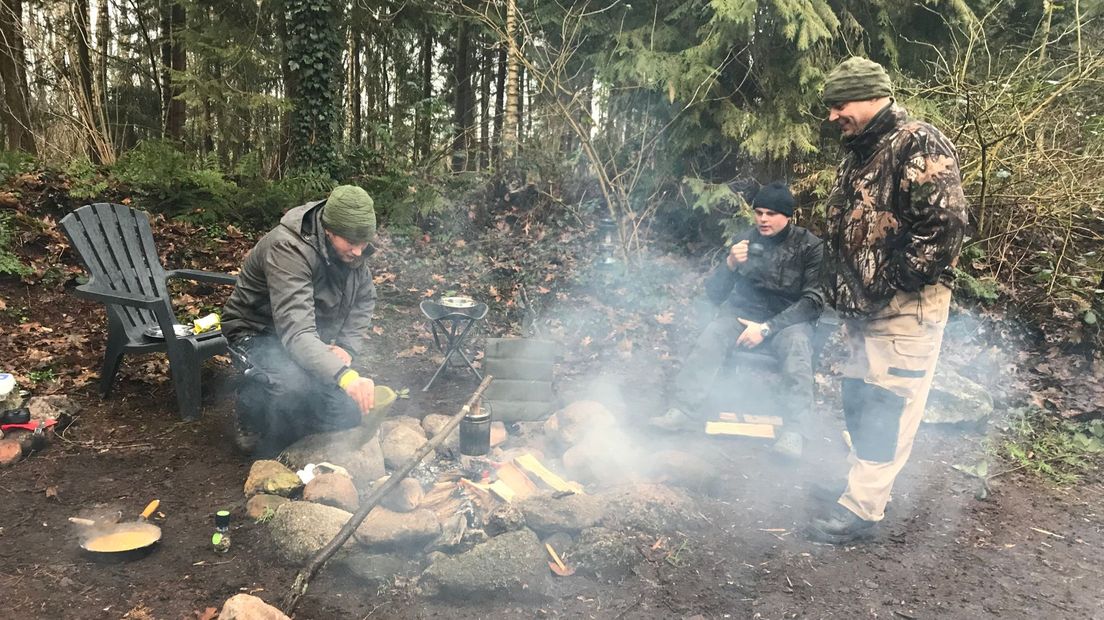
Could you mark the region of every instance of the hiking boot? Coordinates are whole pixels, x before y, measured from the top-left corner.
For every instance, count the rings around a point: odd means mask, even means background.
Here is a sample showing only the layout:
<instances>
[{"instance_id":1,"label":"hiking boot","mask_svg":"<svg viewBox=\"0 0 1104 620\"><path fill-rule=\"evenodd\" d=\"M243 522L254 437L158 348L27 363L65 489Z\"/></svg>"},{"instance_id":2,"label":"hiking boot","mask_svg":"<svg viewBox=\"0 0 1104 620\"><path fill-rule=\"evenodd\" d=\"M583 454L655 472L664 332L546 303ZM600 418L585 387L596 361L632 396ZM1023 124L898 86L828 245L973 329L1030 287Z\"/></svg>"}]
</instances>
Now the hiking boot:
<instances>
[{"instance_id":1,"label":"hiking boot","mask_svg":"<svg viewBox=\"0 0 1104 620\"><path fill-rule=\"evenodd\" d=\"M663 416L653 417L648 420L649 425L659 429L674 432L684 432L700 430L700 425L689 415L677 408L670 408Z\"/></svg>"},{"instance_id":2,"label":"hiking boot","mask_svg":"<svg viewBox=\"0 0 1104 620\"><path fill-rule=\"evenodd\" d=\"M244 455L252 455L256 452L260 442L261 437L259 433L254 430L250 424L245 423L240 412L236 411L234 417L232 437L235 448Z\"/></svg>"},{"instance_id":3,"label":"hiking boot","mask_svg":"<svg viewBox=\"0 0 1104 620\"><path fill-rule=\"evenodd\" d=\"M773 445L771 449L775 455L791 460L801 460L803 453L804 437L799 433L791 431L785 431Z\"/></svg>"},{"instance_id":4,"label":"hiking boot","mask_svg":"<svg viewBox=\"0 0 1104 620\"><path fill-rule=\"evenodd\" d=\"M847 489L847 480L841 480L825 483L818 482L810 484L808 493L811 498L817 501L828 504L835 504Z\"/></svg>"},{"instance_id":5,"label":"hiking boot","mask_svg":"<svg viewBox=\"0 0 1104 620\"><path fill-rule=\"evenodd\" d=\"M817 542L823 542L838 545L844 545L869 539L873 535L876 522L862 519L843 506L836 504L828 509L822 516L813 519L808 534L810 539Z\"/></svg>"}]
</instances>

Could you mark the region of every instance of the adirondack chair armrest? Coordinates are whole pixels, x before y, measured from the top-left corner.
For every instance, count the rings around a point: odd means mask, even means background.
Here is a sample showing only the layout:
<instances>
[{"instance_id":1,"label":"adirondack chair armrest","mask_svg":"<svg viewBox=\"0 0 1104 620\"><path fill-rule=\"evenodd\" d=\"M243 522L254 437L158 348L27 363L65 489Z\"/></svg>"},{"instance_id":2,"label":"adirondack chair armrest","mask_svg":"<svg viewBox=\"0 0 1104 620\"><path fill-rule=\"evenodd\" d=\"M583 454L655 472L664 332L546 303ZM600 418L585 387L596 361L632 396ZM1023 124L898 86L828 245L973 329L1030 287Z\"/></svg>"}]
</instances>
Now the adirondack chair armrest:
<instances>
[{"instance_id":1,"label":"adirondack chair armrest","mask_svg":"<svg viewBox=\"0 0 1104 620\"><path fill-rule=\"evenodd\" d=\"M229 274L188 269L176 269L166 272L166 279L172 279L176 278L214 284L234 285L237 277Z\"/></svg>"},{"instance_id":2,"label":"adirondack chair armrest","mask_svg":"<svg viewBox=\"0 0 1104 620\"><path fill-rule=\"evenodd\" d=\"M75 295L108 304L119 304L152 310L164 303L161 298L134 294L125 292L105 290L93 287L89 283L75 287Z\"/></svg>"}]
</instances>

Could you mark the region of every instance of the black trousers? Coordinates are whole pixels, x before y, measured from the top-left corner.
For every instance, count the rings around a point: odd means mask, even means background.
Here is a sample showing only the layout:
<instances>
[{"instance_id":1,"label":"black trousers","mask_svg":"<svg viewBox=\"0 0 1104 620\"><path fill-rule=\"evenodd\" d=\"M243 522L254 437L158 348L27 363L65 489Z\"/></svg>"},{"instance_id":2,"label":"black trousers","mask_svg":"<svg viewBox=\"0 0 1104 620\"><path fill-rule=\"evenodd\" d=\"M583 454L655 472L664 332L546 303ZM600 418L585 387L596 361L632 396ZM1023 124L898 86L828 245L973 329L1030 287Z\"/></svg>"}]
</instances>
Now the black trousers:
<instances>
[{"instance_id":1,"label":"black trousers","mask_svg":"<svg viewBox=\"0 0 1104 620\"><path fill-rule=\"evenodd\" d=\"M237 410L238 422L242 429L259 434L258 453L274 454L308 434L349 429L361 424L361 411L352 398L334 382L322 381L307 372L291 359L285 348L275 336L252 336L230 344L233 354L249 366L238 392Z\"/></svg>"},{"instance_id":2,"label":"black trousers","mask_svg":"<svg viewBox=\"0 0 1104 620\"><path fill-rule=\"evenodd\" d=\"M813 329L811 323L806 322L787 327L773 334L758 346L748 351L771 355L778 361L781 384L778 397L782 402L782 411L787 429L807 435L810 431L814 394L812 360L813 355L812 340ZM691 416L702 417L700 409L707 399L717 376L729 355L736 348L736 340L746 327L734 315L725 313L713 320L700 335L693 351L685 361L675 381L674 405Z\"/></svg>"}]
</instances>

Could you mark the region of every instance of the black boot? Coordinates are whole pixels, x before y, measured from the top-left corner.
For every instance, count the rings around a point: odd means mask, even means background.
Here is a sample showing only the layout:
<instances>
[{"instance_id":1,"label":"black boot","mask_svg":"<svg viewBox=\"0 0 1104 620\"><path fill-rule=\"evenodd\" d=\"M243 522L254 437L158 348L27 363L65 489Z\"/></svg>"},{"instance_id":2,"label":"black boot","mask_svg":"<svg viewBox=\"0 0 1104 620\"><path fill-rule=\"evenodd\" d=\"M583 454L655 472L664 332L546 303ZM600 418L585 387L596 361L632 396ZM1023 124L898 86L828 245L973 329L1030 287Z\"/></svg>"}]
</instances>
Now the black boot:
<instances>
[{"instance_id":1,"label":"black boot","mask_svg":"<svg viewBox=\"0 0 1104 620\"><path fill-rule=\"evenodd\" d=\"M840 545L844 545L872 538L875 522L862 519L841 505L836 504L828 509L826 513L812 521L809 533L809 538L814 541Z\"/></svg>"}]
</instances>

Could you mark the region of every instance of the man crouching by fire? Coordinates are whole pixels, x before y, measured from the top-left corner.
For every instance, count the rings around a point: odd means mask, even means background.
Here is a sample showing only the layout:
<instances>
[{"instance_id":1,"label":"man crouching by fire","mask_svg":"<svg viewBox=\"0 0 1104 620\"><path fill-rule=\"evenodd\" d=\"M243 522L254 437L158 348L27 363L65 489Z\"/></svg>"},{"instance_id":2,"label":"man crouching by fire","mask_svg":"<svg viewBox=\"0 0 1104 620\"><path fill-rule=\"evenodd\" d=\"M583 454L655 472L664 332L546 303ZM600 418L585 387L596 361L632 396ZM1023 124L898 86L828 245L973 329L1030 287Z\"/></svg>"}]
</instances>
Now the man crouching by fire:
<instances>
[{"instance_id":1,"label":"man crouching by fire","mask_svg":"<svg viewBox=\"0 0 1104 620\"><path fill-rule=\"evenodd\" d=\"M828 120L840 125L845 153L827 208L825 276L828 300L844 320L849 357L843 371L841 390L845 421L852 440L851 467L846 484L837 489L839 499L812 521L811 537L818 540L842 545L868 536L882 518L895 479L909 457L931 385L949 312L954 265L959 254L966 222L966 208L956 150L949 140L933 126L910 118L893 102L891 81L882 65L854 56L839 64L828 76L821 96L829 110Z\"/></svg>"},{"instance_id":2,"label":"man crouching by fire","mask_svg":"<svg viewBox=\"0 0 1104 620\"><path fill-rule=\"evenodd\" d=\"M783 385L779 392L787 400L782 407L785 425L772 450L785 457L798 459L802 456L813 409L812 326L819 316L823 305L820 270L823 253L822 242L808 230L791 223L796 201L784 183L775 182L760 189L751 202L756 225L738 235L723 265L719 265L706 281L707 293L713 302L721 306L719 314L703 331L676 379L672 406L665 415L649 420L653 426L669 431L702 430L704 423L702 408L718 373L730 352L736 347L761 351L777 359Z\"/></svg>"}]
</instances>

